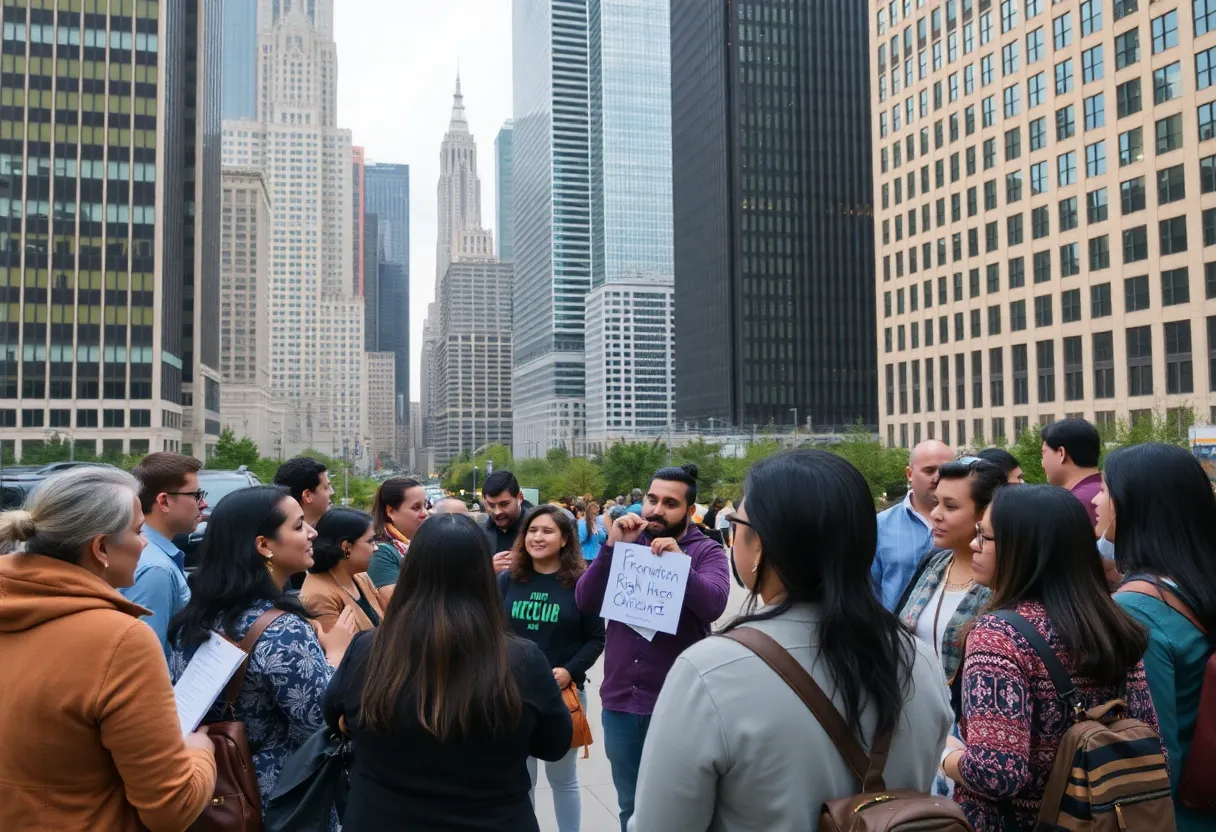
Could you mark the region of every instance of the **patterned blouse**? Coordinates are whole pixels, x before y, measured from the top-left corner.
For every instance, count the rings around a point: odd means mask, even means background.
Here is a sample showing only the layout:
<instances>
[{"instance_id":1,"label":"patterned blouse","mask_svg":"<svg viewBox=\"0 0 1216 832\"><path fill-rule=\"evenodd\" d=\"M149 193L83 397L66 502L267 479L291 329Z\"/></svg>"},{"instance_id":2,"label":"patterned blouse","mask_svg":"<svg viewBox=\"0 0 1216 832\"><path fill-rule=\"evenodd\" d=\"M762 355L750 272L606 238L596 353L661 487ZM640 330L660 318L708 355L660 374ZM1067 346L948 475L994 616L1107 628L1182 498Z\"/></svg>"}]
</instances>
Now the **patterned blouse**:
<instances>
[{"instance_id":1,"label":"patterned blouse","mask_svg":"<svg viewBox=\"0 0 1216 832\"><path fill-rule=\"evenodd\" d=\"M1000 829L1001 803L1012 800L1019 830L1033 830L1058 744L1070 723L1044 665L1027 641L1007 622L989 614L979 618L968 636L962 672L962 702L961 735L967 749L958 763L962 781L956 784L954 795L976 832L1014 832ZM1128 715L1159 730L1142 663L1138 662L1126 678ZM1072 668L1072 661L1039 601L1021 602L1015 609L1041 632L1066 667ZM1086 710L1118 697L1115 686L1099 686L1092 679L1072 675Z\"/></svg>"},{"instance_id":2,"label":"patterned blouse","mask_svg":"<svg viewBox=\"0 0 1216 832\"><path fill-rule=\"evenodd\" d=\"M235 708L235 719L244 722L264 805L287 758L312 734L325 725L321 702L333 670L329 665L311 624L291 613L281 616L269 625L255 645ZM259 601L239 616L236 632L226 634L236 640L242 639L259 615L273 606L269 601ZM171 646L170 673L175 682L183 673L196 648L183 649L178 637ZM224 707L217 702L203 722L221 721L224 717Z\"/></svg>"},{"instance_id":3,"label":"patterned blouse","mask_svg":"<svg viewBox=\"0 0 1216 832\"><path fill-rule=\"evenodd\" d=\"M942 632L942 648L940 658L947 681L952 680L960 664L962 657L961 633L987 602L992 590L975 583L967 592ZM900 620L914 632L922 614L926 614L927 607L941 583L945 580L953 555L953 551L942 549L930 554L928 562L911 590L907 601L901 610L897 611Z\"/></svg>"}]
</instances>

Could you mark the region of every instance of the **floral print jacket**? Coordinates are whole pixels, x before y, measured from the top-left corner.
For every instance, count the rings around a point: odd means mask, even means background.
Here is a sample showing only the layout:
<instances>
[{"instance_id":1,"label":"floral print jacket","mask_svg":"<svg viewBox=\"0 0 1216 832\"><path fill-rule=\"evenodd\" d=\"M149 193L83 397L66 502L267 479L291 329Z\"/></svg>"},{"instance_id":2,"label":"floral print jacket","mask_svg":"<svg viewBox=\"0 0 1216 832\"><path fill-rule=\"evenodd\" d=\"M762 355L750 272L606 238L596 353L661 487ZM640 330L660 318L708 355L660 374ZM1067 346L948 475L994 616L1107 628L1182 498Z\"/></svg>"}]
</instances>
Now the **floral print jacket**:
<instances>
[{"instance_id":1,"label":"floral print jacket","mask_svg":"<svg viewBox=\"0 0 1216 832\"><path fill-rule=\"evenodd\" d=\"M264 805L287 758L312 734L325 725L322 702L332 671L311 624L299 616L289 613L281 616L269 625L254 647L235 709L235 719L244 722ZM260 601L239 615L237 631L225 634L234 641L242 639L259 615L274 606L268 601ZM194 652L194 646L184 650L178 638L171 646L170 673L175 682L181 676ZM209 723L226 719L223 704L217 701L203 722Z\"/></svg>"}]
</instances>

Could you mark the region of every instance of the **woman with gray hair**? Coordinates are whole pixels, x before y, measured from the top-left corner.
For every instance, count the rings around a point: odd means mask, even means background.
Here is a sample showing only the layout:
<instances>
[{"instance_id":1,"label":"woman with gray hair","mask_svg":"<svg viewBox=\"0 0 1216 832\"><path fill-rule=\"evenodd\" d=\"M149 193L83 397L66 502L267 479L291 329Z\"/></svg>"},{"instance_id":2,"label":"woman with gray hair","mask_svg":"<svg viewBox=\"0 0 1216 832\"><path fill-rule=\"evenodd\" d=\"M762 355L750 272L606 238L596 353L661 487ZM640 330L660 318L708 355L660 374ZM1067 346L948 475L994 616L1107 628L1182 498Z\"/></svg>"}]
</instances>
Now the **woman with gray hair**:
<instances>
[{"instance_id":1,"label":"woman with gray hair","mask_svg":"<svg viewBox=\"0 0 1216 832\"><path fill-rule=\"evenodd\" d=\"M131 585L144 542L138 483L131 475L113 468L91 467L64 472L47 479L29 496L25 509L0 513L0 548L16 552L0 558L0 666L10 669L0 702L0 783L4 783L5 800L0 801L0 829L183 830L197 818L212 795L216 774L213 745L204 732L183 736L162 651L155 633L138 618L149 611L125 599L116 589Z\"/></svg>"}]
</instances>

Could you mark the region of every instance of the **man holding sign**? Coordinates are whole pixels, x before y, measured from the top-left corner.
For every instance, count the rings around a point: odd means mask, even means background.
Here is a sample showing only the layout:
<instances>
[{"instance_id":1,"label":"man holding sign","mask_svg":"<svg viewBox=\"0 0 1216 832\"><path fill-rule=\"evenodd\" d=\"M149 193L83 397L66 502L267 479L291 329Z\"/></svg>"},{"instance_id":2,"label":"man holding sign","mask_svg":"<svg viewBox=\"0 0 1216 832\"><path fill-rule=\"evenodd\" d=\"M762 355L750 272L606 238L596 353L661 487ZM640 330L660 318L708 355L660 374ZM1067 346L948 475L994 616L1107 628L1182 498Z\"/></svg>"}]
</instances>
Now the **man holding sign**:
<instances>
[{"instance_id":1,"label":"man holding sign","mask_svg":"<svg viewBox=\"0 0 1216 832\"><path fill-rule=\"evenodd\" d=\"M608 616L601 701L605 746L618 796L622 831L632 814L640 759L651 716L663 681L680 653L709 634L710 625L723 614L728 600L730 579L727 559L721 545L706 536L691 521L697 490L697 466L690 464L658 470L644 498L642 515L625 513L612 524L607 541L576 586L576 603L580 610ZM617 543L639 545L649 552L622 545L623 552L614 552Z\"/></svg>"}]
</instances>

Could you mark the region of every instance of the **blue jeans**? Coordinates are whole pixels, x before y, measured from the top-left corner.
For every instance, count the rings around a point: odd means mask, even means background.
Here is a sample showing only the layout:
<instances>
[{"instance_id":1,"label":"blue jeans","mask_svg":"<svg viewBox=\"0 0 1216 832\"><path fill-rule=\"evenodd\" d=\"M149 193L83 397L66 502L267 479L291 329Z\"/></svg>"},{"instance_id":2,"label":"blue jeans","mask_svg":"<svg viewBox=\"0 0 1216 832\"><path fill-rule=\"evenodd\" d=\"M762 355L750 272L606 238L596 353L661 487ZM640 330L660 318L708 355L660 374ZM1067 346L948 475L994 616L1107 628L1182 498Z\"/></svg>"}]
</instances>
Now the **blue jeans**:
<instances>
[{"instance_id":1,"label":"blue jeans","mask_svg":"<svg viewBox=\"0 0 1216 832\"><path fill-rule=\"evenodd\" d=\"M651 715L640 715L604 710L601 715L604 734L605 751L610 763L614 785L618 798L621 832L627 832L628 821L633 814L637 782L643 748L651 719Z\"/></svg>"},{"instance_id":2,"label":"blue jeans","mask_svg":"<svg viewBox=\"0 0 1216 832\"><path fill-rule=\"evenodd\" d=\"M555 814L559 832L579 832L581 824L581 796L577 768L577 760L581 752L581 748L574 748L558 762L545 762L545 772L552 791ZM532 786L530 797L534 803L535 788L538 778L538 761L532 757L528 757L527 764ZM586 695L584 690L578 690L577 695L586 712Z\"/></svg>"}]
</instances>

